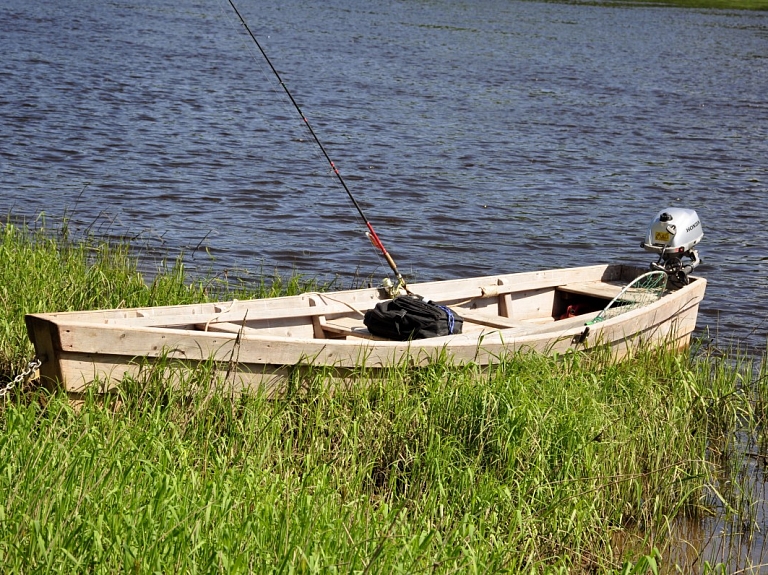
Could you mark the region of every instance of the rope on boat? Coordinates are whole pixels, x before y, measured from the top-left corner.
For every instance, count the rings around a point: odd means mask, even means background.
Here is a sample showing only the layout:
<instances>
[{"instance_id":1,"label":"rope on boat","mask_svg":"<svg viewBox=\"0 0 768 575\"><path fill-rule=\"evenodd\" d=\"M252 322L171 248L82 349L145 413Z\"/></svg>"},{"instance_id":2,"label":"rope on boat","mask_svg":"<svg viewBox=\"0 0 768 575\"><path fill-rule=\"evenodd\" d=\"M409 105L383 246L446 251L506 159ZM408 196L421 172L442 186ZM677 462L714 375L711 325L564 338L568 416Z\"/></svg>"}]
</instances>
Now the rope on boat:
<instances>
[{"instance_id":1,"label":"rope on boat","mask_svg":"<svg viewBox=\"0 0 768 575\"><path fill-rule=\"evenodd\" d=\"M234 298L231 303L227 309L220 310L218 314L208 320L206 323L203 332L207 332L211 323L213 323L223 314L230 312L233 308L238 300Z\"/></svg>"},{"instance_id":2,"label":"rope on boat","mask_svg":"<svg viewBox=\"0 0 768 575\"><path fill-rule=\"evenodd\" d=\"M329 296L329 295L319 292L309 292L305 295L311 296L315 296L320 298L320 300L328 300L343 304L348 307L353 311L362 316L366 314L351 304L342 300L335 298Z\"/></svg>"}]
</instances>

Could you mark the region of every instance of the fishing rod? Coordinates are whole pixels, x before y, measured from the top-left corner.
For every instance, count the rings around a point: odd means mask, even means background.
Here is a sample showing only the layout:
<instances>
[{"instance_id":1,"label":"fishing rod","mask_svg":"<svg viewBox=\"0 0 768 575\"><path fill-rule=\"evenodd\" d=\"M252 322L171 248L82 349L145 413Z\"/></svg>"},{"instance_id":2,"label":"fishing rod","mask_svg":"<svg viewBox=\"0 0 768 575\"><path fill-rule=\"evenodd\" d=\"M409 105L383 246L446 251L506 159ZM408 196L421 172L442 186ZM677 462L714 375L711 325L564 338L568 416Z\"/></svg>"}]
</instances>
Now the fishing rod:
<instances>
[{"instance_id":1,"label":"fishing rod","mask_svg":"<svg viewBox=\"0 0 768 575\"><path fill-rule=\"evenodd\" d=\"M251 30L232 0L227 0L251 38L258 48L267 63L308 129L313 138L331 167L334 173L367 227L366 235L374 246L380 251L397 278L397 285L390 289L391 293L396 294L401 287L408 293L412 293L407 288L405 280L398 270L396 263L383 244L375 230L351 192L339 171L296 101L274 66L260 43Z\"/></svg>"}]
</instances>

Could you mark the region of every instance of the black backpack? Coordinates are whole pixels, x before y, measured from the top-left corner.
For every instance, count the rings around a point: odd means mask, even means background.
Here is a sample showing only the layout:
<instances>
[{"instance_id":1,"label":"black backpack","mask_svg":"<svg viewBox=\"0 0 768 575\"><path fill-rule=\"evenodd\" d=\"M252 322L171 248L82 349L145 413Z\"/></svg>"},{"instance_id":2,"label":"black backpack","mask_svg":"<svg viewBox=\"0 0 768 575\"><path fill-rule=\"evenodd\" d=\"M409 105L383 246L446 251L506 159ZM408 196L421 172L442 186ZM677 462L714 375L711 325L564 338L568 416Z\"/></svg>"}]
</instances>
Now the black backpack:
<instances>
[{"instance_id":1,"label":"black backpack","mask_svg":"<svg viewBox=\"0 0 768 575\"><path fill-rule=\"evenodd\" d=\"M420 339L462 333L463 319L448 308L423 299L417 296L397 296L391 300L379 303L372 309L365 313L364 322L370 333L376 336L394 340L404 341L412 339Z\"/></svg>"}]
</instances>

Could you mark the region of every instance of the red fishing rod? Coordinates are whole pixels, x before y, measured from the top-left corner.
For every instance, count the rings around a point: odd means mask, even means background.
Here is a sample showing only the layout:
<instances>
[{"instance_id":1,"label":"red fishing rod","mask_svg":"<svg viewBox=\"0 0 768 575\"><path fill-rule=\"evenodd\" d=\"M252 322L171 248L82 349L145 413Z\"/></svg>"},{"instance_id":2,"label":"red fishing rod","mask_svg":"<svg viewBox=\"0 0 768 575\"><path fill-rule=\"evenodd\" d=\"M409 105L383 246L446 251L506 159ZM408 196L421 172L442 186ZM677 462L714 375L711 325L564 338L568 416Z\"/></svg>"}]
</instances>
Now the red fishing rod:
<instances>
[{"instance_id":1,"label":"red fishing rod","mask_svg":"<svg viewBox=\"0 0 768 575\"><path fill-rule=\"evenodd\" d=\"M256 37L252 32L232 0L228 0L231 6L251 38L258 48L267 63L308 129L314 140L322 152L342 186L363 220L368 230L366 234L372 243L381 253L394 273L398 282L393 291L395 294L401 287L410 294L403 277L400 273L394 260L385 247L348 187L340 173L296 101Z\"/></svg>"}]
</instances>

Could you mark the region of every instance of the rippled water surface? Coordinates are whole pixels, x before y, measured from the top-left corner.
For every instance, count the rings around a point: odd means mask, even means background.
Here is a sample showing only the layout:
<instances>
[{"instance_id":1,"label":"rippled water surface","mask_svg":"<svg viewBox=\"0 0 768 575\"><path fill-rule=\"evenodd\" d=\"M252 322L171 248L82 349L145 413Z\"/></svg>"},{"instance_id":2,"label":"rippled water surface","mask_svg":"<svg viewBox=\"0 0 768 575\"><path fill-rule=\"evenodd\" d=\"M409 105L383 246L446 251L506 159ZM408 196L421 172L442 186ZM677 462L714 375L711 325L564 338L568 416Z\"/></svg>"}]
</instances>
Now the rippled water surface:
<instances>
[{"instance_id":1,"label":"rippled water surface","mask_svg":"<svg viewBox=\"0 0 768 575\"><path fill-rule=\"evenodd\" d=\"M638 246L654 214L670 205L697 209L705 228L700 273L710 281L699 327L761 347L768 332L766 299L768 228L768 13L681 9L667 7L452 0L356 2L349 0L264 2L239 0L239 7L402 271L422 280L620 261L643 264L654 259ZM65 0L38 2L7 0L0 7L0 210L24 217L69 215L76 230L137 238L137 243L183 252L202 270L296 270L315 277L383 277L389 269L364 237L360 219L287 97L227 4L221 1Z\"/></svg>"},{"instance_id":2,"label":"rippled water surface","mask_svg":"<svg viewBox=\"0 0 768 575\"><path fill-rule=\"evenodd\" d=\"M697 209L705 230L700 271L710 282L698 325L721 341L764 347L768 328L768 13L714 11L653 6L545 3L502 0L238 1L239 7L401 269L414 279L427 280L608 262L645 263L654 259L638 247L650 221L661 208L679 206ZM0 10L0 210L31 221L43 212L54 219L67 214L77 232L130 237L153 253L185 253L190 264L203 272L239 274L295 270L321 278L383 277L389 270L368 243L354 208L271 71L224 0L62 0L38 2L4 0ZM703 540L721 528L707 523Z\"/></svg>"}]
</instances>

